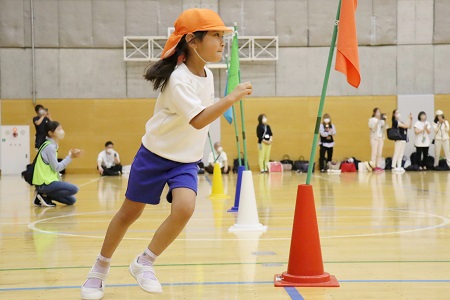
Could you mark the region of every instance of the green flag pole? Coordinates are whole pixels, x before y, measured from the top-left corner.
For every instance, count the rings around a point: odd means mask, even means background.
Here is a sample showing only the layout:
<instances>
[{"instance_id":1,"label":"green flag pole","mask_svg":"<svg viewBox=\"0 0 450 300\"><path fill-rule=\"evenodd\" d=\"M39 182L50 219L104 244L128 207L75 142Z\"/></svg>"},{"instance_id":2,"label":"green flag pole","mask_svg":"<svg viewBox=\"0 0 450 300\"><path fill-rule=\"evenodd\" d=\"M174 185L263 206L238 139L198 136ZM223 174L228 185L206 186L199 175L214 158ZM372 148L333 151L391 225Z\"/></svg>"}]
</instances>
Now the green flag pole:
<instances>
[{"instance_id":1,"label":"green flag pole","mask_svg":"<svg viewBox=\"0 0 450 300\"><path fill-rule=\"evenodd\" d=\"M310 157L307 176L306 183L308 185L310 184L314 165L317 143L318 143L319 131L326 95L328 84L331 67L333 57L334 53L337 36L338 26L340 16L341 0L339 2L332 38L329 53L327 65L324 79L321 96L315 128L312 147Z\"/></svg>"},{"instance_id":2,"label":"green flag pole","mask_svg":"<svg viewBox=\"0 0 450 300\"><path fill-rule=\"evenodd\" d=\"M247 148L246 137L245 122L244 117L245 115L244 110L244 106L242 98L240 101L241 118L242 134L243 141L244 157L244 165L246 170L249 170L248 161ZM239 69L239 83L241 82L240 71Z\"/></svg>"},{"instance_id":3,"label":"green flag pole","mask_svg":"<svg viewBox=\"0 0 450 300\"><path fill-rule=\"evenodd\" d=\"M214 161L216 161L215 152L214 154L214 149L211 138L209 131L208 132L208 136L209 142L213 156Z\"/></svg>"}]
</instances>

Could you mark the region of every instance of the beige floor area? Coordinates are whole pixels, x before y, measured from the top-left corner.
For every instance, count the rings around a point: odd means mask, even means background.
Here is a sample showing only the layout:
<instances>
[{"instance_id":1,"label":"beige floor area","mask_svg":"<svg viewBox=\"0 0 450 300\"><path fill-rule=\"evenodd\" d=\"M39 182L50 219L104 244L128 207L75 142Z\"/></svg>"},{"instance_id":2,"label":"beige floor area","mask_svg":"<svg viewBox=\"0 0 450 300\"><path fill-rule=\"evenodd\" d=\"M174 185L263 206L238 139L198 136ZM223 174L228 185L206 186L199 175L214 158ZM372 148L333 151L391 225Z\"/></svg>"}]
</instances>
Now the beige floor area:
<instances>
[{"instance_id":1,"label":"beige floor area","mask_svg":"<svg viewBox=\"0 0 450 300\"><path fill-rule=\"evenodd\" d=\"M143 250L157 227L169 213L170 205L164 201L159 206L147 208L141 218L131 228L114 256L104 299L315 299L450 299L450 172L431 172L396 174L345 173L340 175L314 174L313 183L325 271L336 276L341 284L340 288L274 288L273 274L286 272L297 186L305 182L305 174L288 173L280 174L252 174L260 221L269 228L265 233L229 233L228 228L236 222L236 214L226 212L233 204L236 181L235 175L223 176L225 191L231 198L226 200L209 200L211 177L199 176L199 192L195 214L181 235L157 261L156 272L163 285L163 294L158 296L147 294L140 290L127 270L130 260ZM126 176L109 178L92 175L68 175L63 179L80 186L76 204L71 207L59 205L55 208L33 207L31 200L33 191L20 177L2 176L0 180L0 299L79 299L79 288L99 251L107 225L122 201L128 180Z\"/></svg>"}]
</instances>

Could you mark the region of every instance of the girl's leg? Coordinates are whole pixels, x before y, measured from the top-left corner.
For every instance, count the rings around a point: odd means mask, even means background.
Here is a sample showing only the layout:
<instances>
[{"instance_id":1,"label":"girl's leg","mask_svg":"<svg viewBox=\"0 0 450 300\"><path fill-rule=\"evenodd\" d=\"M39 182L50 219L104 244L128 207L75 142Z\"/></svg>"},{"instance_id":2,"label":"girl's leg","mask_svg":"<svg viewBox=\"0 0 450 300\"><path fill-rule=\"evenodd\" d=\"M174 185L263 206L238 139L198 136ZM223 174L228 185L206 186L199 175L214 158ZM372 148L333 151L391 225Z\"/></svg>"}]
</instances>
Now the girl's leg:
<instances>
[{"instance_id":1,"label":"girl's leg","mask_svg":"<svg viewBox=\"0 0 450 300\"><path fill-rule=\"evenodd\" d=\"M377 145L377 153L376 160L375 162L377 167L381 167L382 159L382 154L384 143L384 142L383 138L378 138Z\"/></svg>"},{"instance_id":2,"label":"girl's leg","mask_svg":"<svg viewBox=\"0 0 450 300\"><path fill-rule=\"evenodd\" d=\"M144 203L135 202L128 199L125 199L121 207L109 224L102 248L99 256L91 270L91 272L96 272L104 274L108 273L111 258L118 246L130 225L138 219L145 207ZM102 284L101 280L97 278L89 278L82 287L89 288L100 288Z\"/></svg>"},{"instance_id":3,"label":"girl's leg","mask_svg":"<svg viewBox=\"0 0 450 300\"><path fill-rule=\"evenodd\" d=\"M440 156L442 140L437 140L436 138L435 143L435 154L434 167L437 167L439 163L439 156Z\"/></svg>"},{"instance_id":4,"label":"girl's leg","mask_svg":"<svg viewBox=\"0 0 450 300\"><path fill-rule=\"evenodd\" d=\"M370 143L371 141L371 161L373 161L378 167L377 163L377 159L378 143L378 139L376 138L371 138Z\"/></svg>"},{"instance_id":5,"label":"girl's leg","mask_svg":"<svg viewBox=\"0 0 450 300\"><path fill-rule=\"evenodd\" d=\"M74 195L79 191L77 186L67 182L58 181L54 181L48 185L42 185L38 192L45 193L51 199L58 202L69 205L72 205L76 202L76 198L72 195Z\"/></svg>"},{"instance_id":6,"label":"girl's leg","mask_svg":"<svg viewBox=\"0 0 450 300\"><path fill-rule=\"evenodd\" d=\"M324 170L325 168L325 155L326 149L325 147L321 145L320 147L319 158L319 166L320 170Z\"/></svg>"},{"instance_id":7,"label":"girl's leg","mask_svg":"<svg viewBox=\"0 0 450 300\"><path fill-rule=\"evenodd\" d=\"M172 191L173 198L170 215L166 219L160 226L155 233L152 240L148 246L148 249L156 255L160 255L176 238L184 228L187 223L190 219L194 211L195 205L196 194L193 190L186 188L177 188Z\"/></svg>"},{"instance_id":8,"label":"girl's leg","mask_svg":"<svg viewBox=\"0 0 450 300\"><path fill-rule=\"evenodd\" d=\"M423 149L423 156L421 164L422 167L426 167L426 161L428 156L429 148L430 147L425 147L421 148Z\"/></svg>"},{"instance_id":9,"label":"girl's leg","mask_svg":"<svg viewBox=\"0 0 450 300\"><path fill-rule=\"evenodd\" d=\"M140 287L146 291L152 293L161 293L162 291L161 285L157 279L153 268L153 264L156 259L176 238L182 231L194 212L196 195L194 191L188 188L176 188L172 190L173 201L172 199L171 213L156 231L151 242L142 254L137 257L130 265L130 272L137 281Z\"/></svg>"},{"instance_id":10,"label":"girl's leg","mask_svg":"<svg viewBox=\"0 0 450 300\"><path fill-rule=\"evenodd\" d=\"M259 167L261 172L263 172L265 170L264 163L264 155L263 148L264 144L258 144L258 151Z\"/></svg>"},{"instance_id":11,"label":"girl's leg","mask_svg":"<svg viewBox=\"0 0 450 300\"><path fill-rule=\"evenodd\" d=\"M400 145L401 141L395 141L394 146L394 154L392 160L392 169L398 168L397 167L397 163L400 153Z\"/></svg>"},{"instance_id":12,"label":"girl's leg","mask_svg":"<svg viewBox=\"0 0 450 300\"><path fill-rule=\"evenodd\" d=\"M450 153L449 140L445 140L441 142L443 147L446 160L448 166L450 167Z\"/></svg>"},{"instance_id":13,"label":"girl's leg","mask_svg":"<svg viewBox=\"0 0 450 300\"><path fill-rule=\"evenodd\" d=\"M420 147L417 147L416 145L416 161L412 161L411 164L415 164L420 167L423 165L421 165L422 157L422 149L424 148Z\"/></svg>"},{"instance_id":14,"label":"girl's leg","mask_svg":"<svg viewBox=\"0 0 450 300\"><path fill-rule=\"evenodd\" d=\"M271 149L271 145L266 145L265 144L266 148L264 156L264 161L265 169L267 172L267 164L270 160Z\"/></svg>"},{"instance_id":15,"label":"girl's leg","mask_svg":"<svg viewBox=\"0 0 450 300\"><path fill-rule=\"evenodd\" d=\"M331 147L327 149L327 162L328 162L332 161L333 155L333 149L335 148Z\"/></svg>"},{"instance_id":16,"label":"girl's leg","mask_svg":"<svg viewBox=\"0 0 450 300\"><path fill-rule=\"evenodd\" d=\"M399 153L400 152L397 162L397 167L400 168L402 167L402 162L404 154L406 143L406 141L400 141L400 149Z\"/></svg>"}]
</instances>

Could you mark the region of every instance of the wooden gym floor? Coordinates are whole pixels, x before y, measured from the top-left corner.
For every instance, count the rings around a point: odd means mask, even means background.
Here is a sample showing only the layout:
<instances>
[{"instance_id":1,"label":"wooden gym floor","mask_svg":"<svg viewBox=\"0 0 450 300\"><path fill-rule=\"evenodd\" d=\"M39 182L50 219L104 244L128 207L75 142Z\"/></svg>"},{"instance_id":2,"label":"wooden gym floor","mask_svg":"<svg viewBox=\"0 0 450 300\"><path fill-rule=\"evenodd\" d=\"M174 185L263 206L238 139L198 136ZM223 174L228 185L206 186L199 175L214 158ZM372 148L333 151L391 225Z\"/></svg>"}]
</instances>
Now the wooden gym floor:
<instances>
[{"instance_id":1,"label":"wooden gym floor","mask_svg":"<svg viewBox=\"0 0 450 300\"><path fill-rule=\"evenodd\" d=\"M130 260L144 249L156 228L168 214L170 207L164 200L162 205L147 208L142 217L130 229L114 257L104 299L336 299L450 299L450 172L432 172L397 174L386 173L380 174L359 173L335 175L315 174L313 181L325 270L336 276L341 284L341 288L273 288L273 275L286 271L297 185L305 182L305 175L293 173L263 175L254 173L253 177L261 224L269 226L266 234L248 233L237 235L226 231L235 221L235 215L226 212L232 205L233 198L226 200L209 200L210 178L201 175L196 211L183 233L157 261L156 272L163 285L163 294L157 297L140 291L127 269ZM73 207L59 205L55 208L36 208L31 205L32 190L20 177L4 176L0 179L0 299L79 299L79 289L100 248L109 221L122 202L127 182L127 177L101 178L95 175L69 175L64 179L80 186L78 201ZM236 176L230 175L223 178L227 195L234 196Z\"/></svg>"}]
</instances>

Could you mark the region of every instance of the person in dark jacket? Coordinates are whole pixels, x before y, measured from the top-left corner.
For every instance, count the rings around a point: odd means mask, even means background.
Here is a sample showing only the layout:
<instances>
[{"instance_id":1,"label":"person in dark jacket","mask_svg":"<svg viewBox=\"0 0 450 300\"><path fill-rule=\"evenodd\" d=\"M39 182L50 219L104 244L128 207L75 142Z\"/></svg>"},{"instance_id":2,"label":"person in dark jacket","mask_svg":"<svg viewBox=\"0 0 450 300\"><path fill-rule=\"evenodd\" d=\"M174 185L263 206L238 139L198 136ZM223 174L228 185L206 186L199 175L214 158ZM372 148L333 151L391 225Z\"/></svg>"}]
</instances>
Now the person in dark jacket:
<instances>
[{"instance_id":1,"label":"person in dark jacket","mask_svg":"<svg viewBox=\"0 0 450 300\"><path fill-rule=\"evenodd\" d=\"M258 124L256 132L258 140L259 158L259 166L261 173L268 172L267 165L269 161L270 157L270 153L273 139L273 135L270 127L267 123L267 118L265 114L260 114L258 117Z\"/></svg>"}]
</instances>

